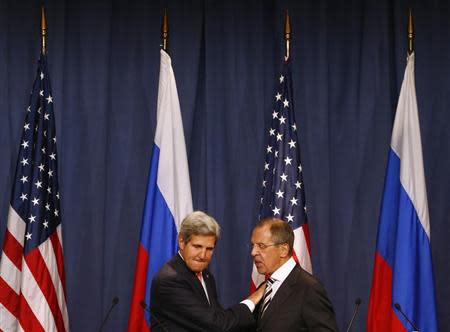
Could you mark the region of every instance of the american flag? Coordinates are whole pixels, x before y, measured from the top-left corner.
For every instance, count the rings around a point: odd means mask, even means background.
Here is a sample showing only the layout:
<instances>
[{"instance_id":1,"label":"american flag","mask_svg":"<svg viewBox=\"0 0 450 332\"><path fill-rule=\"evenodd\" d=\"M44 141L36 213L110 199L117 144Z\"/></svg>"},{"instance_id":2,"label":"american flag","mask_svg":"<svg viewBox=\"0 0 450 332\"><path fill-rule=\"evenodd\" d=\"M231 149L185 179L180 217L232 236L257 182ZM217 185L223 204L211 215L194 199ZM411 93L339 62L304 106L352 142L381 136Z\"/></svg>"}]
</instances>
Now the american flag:
<instances>
[{"instance_id":1,"label":"american flag","mask_svg":"<svg viewBox=\"0 0 450 332\"><path fill-rule=\"evenodd\" d=\"M312 273L310 255L309 234L307 220L307 212L300 154L300 148L298 138L298 127L295 120L290 62L286 60L283 64L282 72L276 81L276 85L270 126L267 132L268 136L265 152L264 176L262 183L262 192L260 208L260 219L272 216L288 222L294 230L295 237L294 246L295 258L304 269ZM258 284L264 278L259 275L254 266L252 277L253 286Z\"/></svg>"},{"instance_id":2,"label":"american flag","mask_svg":"<svg viewBox=\"0 0 450 332\"><path fill-rule=\"evenodd\" d=\"M58 189L56 135L52 95L45 54L41 56L23 127L13 187L11 196L7 226L4 239L0 267L0 331L69 331L69 323L66 302L60 207L60 195Z\"/></svg>"}]
</instances>

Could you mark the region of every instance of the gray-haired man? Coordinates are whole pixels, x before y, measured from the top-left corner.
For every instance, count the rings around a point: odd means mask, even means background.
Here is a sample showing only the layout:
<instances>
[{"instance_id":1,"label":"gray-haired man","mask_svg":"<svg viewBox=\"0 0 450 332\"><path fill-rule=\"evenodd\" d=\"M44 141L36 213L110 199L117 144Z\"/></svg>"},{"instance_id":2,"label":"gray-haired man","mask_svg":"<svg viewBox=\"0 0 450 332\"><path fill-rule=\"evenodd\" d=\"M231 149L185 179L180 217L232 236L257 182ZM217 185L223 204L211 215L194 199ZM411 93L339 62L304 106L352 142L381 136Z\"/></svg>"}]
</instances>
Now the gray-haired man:
<instances>
[{"instance_id":1,"label":"gray-haired man","mask_svg":"<svg viewBox=\"0 0 450 332\"><path fill-rule=\"evenodd\" d=\"M224 310L218 301L214 277L207 269L213 254L216 243L220 235L220 227L212 217L201 211L195 211L187 216L183 221L180 228L178 241L180 250L172 259L163 266L153 279L151 289L151 305L150 309L153 315L152 324L152 332L165 331L235 331L251 327L255 322L252 313L256 305L261 299L264 292L263 287L254 293L247 299L228 309Z\"/></svg>"}]
</instances>

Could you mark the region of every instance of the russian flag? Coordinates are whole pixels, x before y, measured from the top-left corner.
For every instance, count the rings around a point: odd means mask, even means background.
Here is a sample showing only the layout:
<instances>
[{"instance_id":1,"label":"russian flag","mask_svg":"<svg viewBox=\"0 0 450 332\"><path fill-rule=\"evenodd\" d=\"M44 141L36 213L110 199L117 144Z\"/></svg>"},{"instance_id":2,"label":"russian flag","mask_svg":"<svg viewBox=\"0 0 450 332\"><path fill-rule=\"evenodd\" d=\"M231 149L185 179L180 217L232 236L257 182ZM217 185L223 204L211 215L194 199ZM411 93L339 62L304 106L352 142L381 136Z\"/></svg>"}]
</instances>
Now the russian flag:
<instances>
[{"instance_id":1,"label":"russian flag","mask_svg":"<svg viewBox=\"0 0 450 332\"><path fill-rule=\"evenodd\" d=\"M128 331L150 331L150 321L149 314L139 305L143 299L149 305L151 283L153 276L177 251L177 235L182 219L193 210L185 142L180 107L174 74L171 64L170 56L161 49L160 70L157 111L157 125L152 154L150 169L138 250L133 291L128 326Z\"/></svg>"},{"instance_id":2,"label":"russian flag","mask_svg":"<svg viewBox=\"0 0 450 332\"><path fill-rule=\"evenodd\" d=\"M385 181L377 239L377 244L367 323L367 332L392 331L410 331L414 328L395 307L396 303L400 304L402 310L405 314L420 331L432 332L438 330L437 326L433 271L430 244L430 227L418 113L414 75L414 52L408 57L404 78L401 89L394 123Z\"/></svg>"}]
</instances>

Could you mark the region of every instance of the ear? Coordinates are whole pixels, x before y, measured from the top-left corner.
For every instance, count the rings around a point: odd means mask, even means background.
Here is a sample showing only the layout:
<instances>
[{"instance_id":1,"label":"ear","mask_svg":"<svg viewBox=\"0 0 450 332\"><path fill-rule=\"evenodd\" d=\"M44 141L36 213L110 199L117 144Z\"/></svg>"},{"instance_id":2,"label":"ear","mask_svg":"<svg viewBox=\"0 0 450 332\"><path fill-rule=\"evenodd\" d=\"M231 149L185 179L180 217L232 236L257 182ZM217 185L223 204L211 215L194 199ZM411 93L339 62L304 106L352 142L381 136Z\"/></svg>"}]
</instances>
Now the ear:
<instances>
[{"instance_id":1,"label":"ear","mask_svg":"<svg viewBox=\"0 0 450 332\"><path fill-rule=\"evenodd\" d=\"M178 238L178 244L180 249L183 250L184 250L184 248L186 244L182 236L180 235Z\"/></svg>"},{"instance_id":2,"label":"ear","mask_svg":"<svg viewBox=\"0 0 450 332\"><path fill-rule=\"evenodd\" d=\"M289 255L289 248L288 244L284 243L286 244L281 244L279 248L280 248L280 257L283 258L287 258Z\"/></svg>"}]
</instances>

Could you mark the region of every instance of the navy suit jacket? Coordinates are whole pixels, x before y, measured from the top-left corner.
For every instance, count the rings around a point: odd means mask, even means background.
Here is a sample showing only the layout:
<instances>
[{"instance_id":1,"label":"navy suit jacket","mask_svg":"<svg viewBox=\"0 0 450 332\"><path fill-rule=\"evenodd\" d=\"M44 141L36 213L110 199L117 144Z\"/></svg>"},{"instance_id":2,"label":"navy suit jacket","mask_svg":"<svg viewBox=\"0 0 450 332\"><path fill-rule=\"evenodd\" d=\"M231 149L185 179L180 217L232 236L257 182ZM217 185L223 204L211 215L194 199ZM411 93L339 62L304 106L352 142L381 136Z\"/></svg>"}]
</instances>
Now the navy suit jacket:
<instances>
[{"instance_id":1,"label":"navy suit jacket","mask_svg":"<svg viewBox=\"0 0 450 332\"><path fill-rule=\"evenodd\" d=\"M252 326L255 322L252 313L245 304L238 304L226 310L222 308L217 299L217 294L214 277L207 270L203 271L203 276L209 296L209 303L201 283L196 276L187 266L181 257L177 254L163 266L153 279L151 289L150 309L154 317L151 318L152 324L151 328L152 332L169 332L203 331L208 332L221 331L238 331Z\"/></svg>"},{"instance_id":2,"label":"navy suit jacket","mask_svg":"<svg viewBox=\"0 0 450 332\"><path fill-rule=\"evenodd\" d=\"M318 280L299 266L300 265L296 265L277 291L271 301L264 314L257 320L256 331L261 332L278 332L282 331L291 332L330 332L334 332L338 331L333 308L324 288ZM255 315L259 316L259 305L255 310Z\"/></svg>"}]
</instances>

